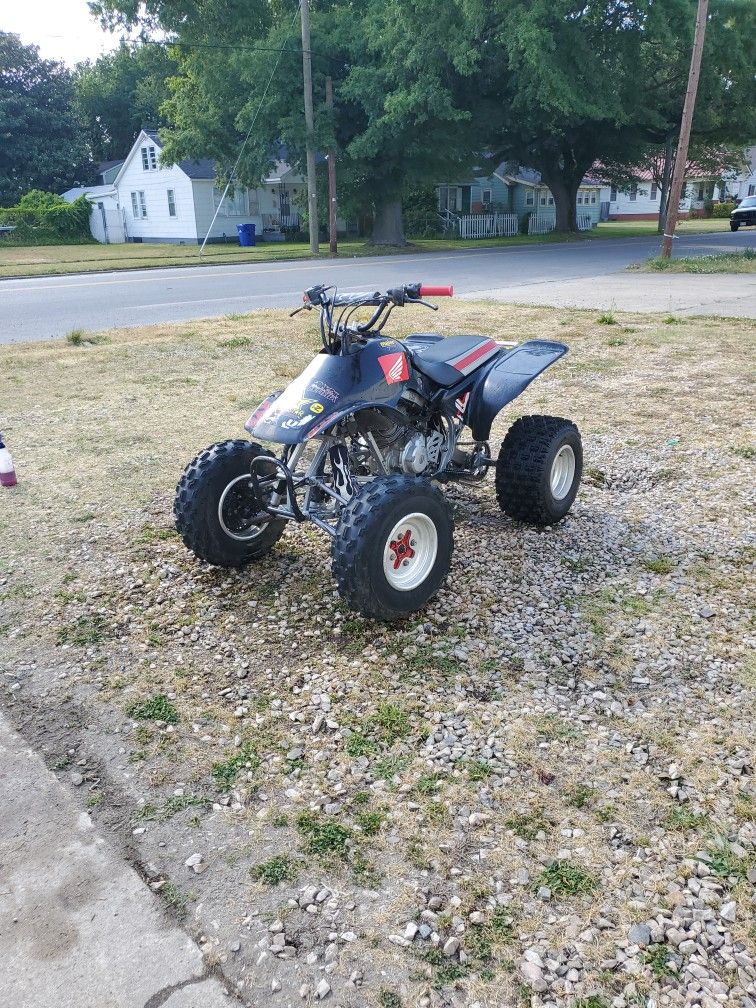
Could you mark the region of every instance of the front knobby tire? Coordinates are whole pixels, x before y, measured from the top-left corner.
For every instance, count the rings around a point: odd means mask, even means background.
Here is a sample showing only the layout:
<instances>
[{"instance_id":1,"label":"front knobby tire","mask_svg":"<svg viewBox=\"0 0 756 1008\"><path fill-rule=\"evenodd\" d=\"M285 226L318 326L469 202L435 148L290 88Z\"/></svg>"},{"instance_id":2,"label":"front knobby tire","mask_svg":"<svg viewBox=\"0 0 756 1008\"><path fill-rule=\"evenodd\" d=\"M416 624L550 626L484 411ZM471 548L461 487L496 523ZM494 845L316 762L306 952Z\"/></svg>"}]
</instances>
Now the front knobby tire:
<instances>
[{"instance_id":1,"label":"front knobby tire","mask_svg":"<svg viewBox=\"0 0 756 1008\"><path fill-rule=\"evenodd\" d=\"M252 459L260 455L271 455L257 444L243 440L229 440L211 446L199 454L186 468L177 486L174 507L176 527L186 547L200 559L214 565L229 568L241 567L267 554L280 537L286 524L285 520L273 519L253 525L247 517L259 513L248 483L242 477L249 473Z\"/></svg>"},{"instance_id":2,"label":"front knobby tire","mask_svg":"<svg viewBox=\"0 0 756 1008\"><path fill-rule=\"evenodd\" d=\"M453 520L451 510L442 492L427 480L417 477L397 475L377 478L362 486L340 513L336 534L332 544L332 570L341 597L348 607L369 617L384 621L401 619L423 607L436 594L448 575L453 547Z\"/></svg>"},{"instance_id":3,"label":"front knobby tire","mask_svg":"<svg viewBox=\"0 0 756 1008\"><path fill-rule=\"evenodd\" d=\"M578 429L571 421L558 417L534 415L520 418L510 428L501 447L496 465L496 496L501 509L514 519L541 526L555 523L565 516L572 506L580 485L583 461L582 443Z\"/></svg>"}]
</instances>

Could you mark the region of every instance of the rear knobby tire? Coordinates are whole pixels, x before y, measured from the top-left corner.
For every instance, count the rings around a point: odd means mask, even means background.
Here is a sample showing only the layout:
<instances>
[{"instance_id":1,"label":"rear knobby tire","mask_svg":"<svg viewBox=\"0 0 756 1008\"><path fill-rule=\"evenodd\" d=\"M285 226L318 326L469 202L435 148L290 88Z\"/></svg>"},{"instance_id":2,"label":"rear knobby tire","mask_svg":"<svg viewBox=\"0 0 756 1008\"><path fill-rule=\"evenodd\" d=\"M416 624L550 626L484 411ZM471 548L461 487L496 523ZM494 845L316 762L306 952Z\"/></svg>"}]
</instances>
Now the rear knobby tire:
<instances>
[{"instance_id":1,"label":"rear knobby tire","mask_svg":"<svg viewBox=\"0 0 756 1008\"><path fill-rule=\"evenodd\" d=\"M332 543L332 570L341 598L352 609L372 618L385 621L401 619L423 607L436 594L448 575L453 547L453 520L450 508L442 492L428 480L403 474L377 478L362 486L340 513L336 535Z\"/></svg>"},{"instance_id":2,"label":"rear knobby tire","mask_svg":"<svg viewBox=\"0 0 756 1008\"><path fill-rule=\"evenodd\" d=\"M226 488L241 476L249 473L252 459L260 455L271 455L257 444L243 440L229 440L211 446L199 454L186 468L177 486L174 507L176 527L186 547L200 559L216 566L231 568L243 566L267 554L280 537L286 524L285 520L273 519L259 525L244 527L246 483L242 480L235 484L234 499L227 493L223 509L218 510ZM248 512L258 513L250 492ZM222 514L227 527L221 521Z\"/></svg>"},{"instance_id":3,"label":"rear knobby tire","mask_svg":"<svg viewBox=\"0 0 756 1008\"><path fill-rule=\"evenodd\" d=\"M558 417L534 415L520 418L510 428L501 447L496 466L496 496L501 509L512 518L537 525L553 524L565 516L574 502L581 480L583 457L580 433L573 422Z\"/></svg>"}]
</instances>

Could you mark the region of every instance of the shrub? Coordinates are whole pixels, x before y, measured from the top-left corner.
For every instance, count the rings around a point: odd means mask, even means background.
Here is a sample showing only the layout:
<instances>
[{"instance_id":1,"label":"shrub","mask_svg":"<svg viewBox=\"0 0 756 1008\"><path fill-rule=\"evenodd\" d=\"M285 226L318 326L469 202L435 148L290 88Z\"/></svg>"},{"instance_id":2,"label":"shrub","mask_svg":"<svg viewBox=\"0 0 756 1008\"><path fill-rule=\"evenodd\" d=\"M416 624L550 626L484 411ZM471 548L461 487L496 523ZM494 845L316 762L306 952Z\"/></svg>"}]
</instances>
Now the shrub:
<instances>
[{"instance_id":1,"label":"shrub","mask_svg":"<svg viewBox=\"0 0 756 1008\"><path fill-rule=\"evenodd\" d=\"M17 206L0 210L0 225L14 226L15 230L4 240L17 244L44 244L92 241L89 225L92 207L84 194L70 204L56 194L33 190L21 198Z\"/></svg>"},{"instance_id":2,"label":"shrub","mask_svg":"<svg viewBox=\"0 0 756 1008\"><path fill-rule=\"evenodd\" d=\"M715 218L729 218L730 214L735 208L735 202L721 202L713 205L711 216Z\"/></svg>"}]
</instances>

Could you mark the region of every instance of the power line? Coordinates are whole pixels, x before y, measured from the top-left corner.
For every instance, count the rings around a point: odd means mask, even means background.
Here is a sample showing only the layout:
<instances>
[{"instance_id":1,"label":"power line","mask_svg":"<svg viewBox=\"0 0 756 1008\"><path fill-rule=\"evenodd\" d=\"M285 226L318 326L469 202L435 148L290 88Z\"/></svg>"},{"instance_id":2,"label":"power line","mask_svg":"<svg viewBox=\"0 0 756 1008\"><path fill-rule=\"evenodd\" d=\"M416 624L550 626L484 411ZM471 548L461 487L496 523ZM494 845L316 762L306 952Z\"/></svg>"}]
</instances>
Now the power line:
<instances>
[{"instance_id":1,"label":"power line","mask_svg":"<svg viewBox=\"0 0 756 1008\"><path fill-rule=\"evenodd\" d=\"M232 183L245 148L250 138L254 126L261 111L274 77L280 63L283 50L281 50L267 82L259 103L230 174L226 186L199 251L199 257L203 254L205 246L221 207ZM300 0L289 25L286 38L290 34L295 21L299 13L301 2Z\"/></svg>"}]
</instances>

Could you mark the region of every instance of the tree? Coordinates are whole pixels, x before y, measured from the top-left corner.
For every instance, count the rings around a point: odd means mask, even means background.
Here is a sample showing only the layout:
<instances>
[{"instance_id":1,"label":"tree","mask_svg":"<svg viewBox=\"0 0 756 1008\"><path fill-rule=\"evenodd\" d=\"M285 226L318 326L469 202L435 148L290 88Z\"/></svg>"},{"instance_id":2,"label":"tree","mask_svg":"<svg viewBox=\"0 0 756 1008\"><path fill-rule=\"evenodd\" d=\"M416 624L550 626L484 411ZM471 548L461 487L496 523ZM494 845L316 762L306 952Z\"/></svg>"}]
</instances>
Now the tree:
<instances>
[{"instance_id":1,"label":"tree","mask_svg":"<svg viewBox=\"0 0 756 1008\"><path fill-rule=\"evenodd\" d=\"M369 211L373 220L372 240L377 244L402 244L404 240L401 196L419 184L427 184L472 165L478 136L473 116L456 92L468 82L450 66L447 43L454 33L454 7L445 5L421 23L412 15L416 0L369 0L359 5L337 0L315 9L312 20L317 146L323 151L335 143L339 154L339 209L356 216ZM175 32L180 62L165 109L172 125L164 133L164 158L211 156L228 169L254 119L254 128L238 169L238 181L255 186L263 170L283 143L289 162L304 168L305 134L302 104L301 54L291 26L298 10L292 0L276 5L249 5L240 31L216 33L213 23L216 0L198 0L192 20L181 19L179 0L155 0L147 5L142 17ZM99 9L131 22L139 14L128 0L100 0ZM284 51L267 99L258 113L259 101L279 52ZM325 106L325 76L334 80L335 114L331 116Z\"/></svg>"},{"instance_id":2,"label":"tree","mask_svg":"<svg viewBox=\"0 0 756 1008\"><path fill-rule=\"evenodd\" d=\"M166 124L159 110L168 95L167 79L176 71L176 64L166 46L149 44L130 46L123 43L118 49L101 57L95 62L85 62L76 67L74 78L76 105L85 128L92 158L96 162L124 157L142 127L158 128Z\"/></svg>"},{"instance_id":3,"label":"tree","mask_svg":"<svg viewBox=\"0 0 756 1008\"><path fill-rule=\"evenodd\" d=\"M0 206L12 206L29 189L58 190L80 181L86 173L87 154L80 127L73 109L73 87L71 74L63 64L39 58L38 46L22 44L18 35L0 32Z\"/></svg>"}]
</instances>

